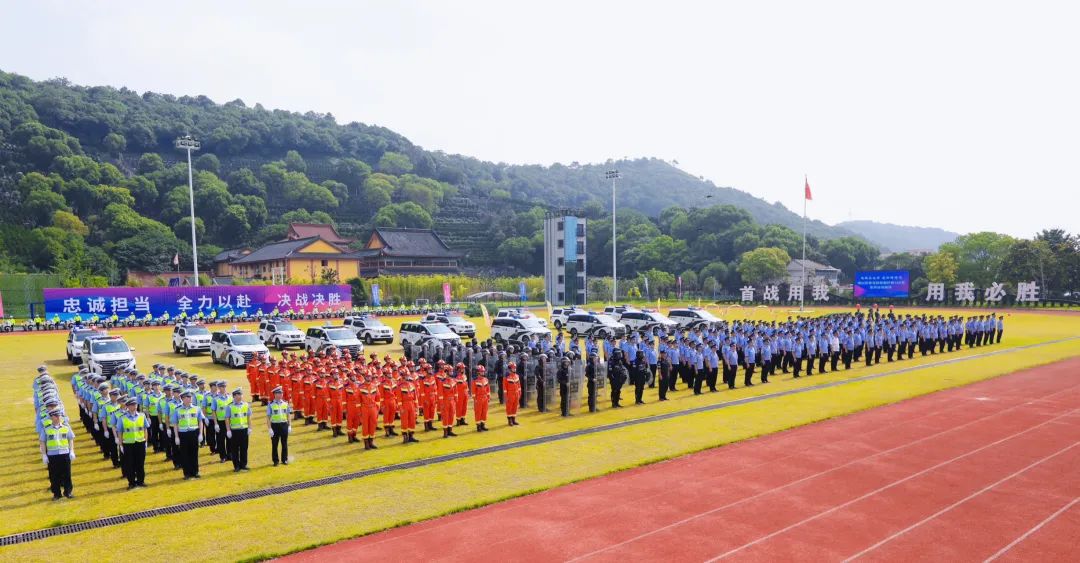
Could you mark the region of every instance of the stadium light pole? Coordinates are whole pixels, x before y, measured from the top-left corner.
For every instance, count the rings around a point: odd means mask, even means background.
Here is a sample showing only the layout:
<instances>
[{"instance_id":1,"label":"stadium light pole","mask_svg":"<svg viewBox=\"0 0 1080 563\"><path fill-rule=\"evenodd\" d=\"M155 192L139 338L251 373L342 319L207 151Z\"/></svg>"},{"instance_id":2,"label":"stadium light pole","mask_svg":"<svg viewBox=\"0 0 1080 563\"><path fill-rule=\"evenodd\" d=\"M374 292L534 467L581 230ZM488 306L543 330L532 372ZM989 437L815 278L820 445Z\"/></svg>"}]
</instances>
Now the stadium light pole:
<instances>
[{"instance_id":1,"label":"stadium light pole","mask_svg":"<svg viewBox=\"0 0 1080 563\"><path fill-rule=\"evenodd\" d=\"M193 254L193 262L194 284L195 288L199 286L199 275L197 262L196 231L193 186L192 157L192 152L200 149L201 143L189 135L175 139L175 148L182 150L186 150L187 154L189 182L189 200L190 206L191 238Z\"/></svg>"},{"instance_id":2,"label":"stadium light pole","mask_svg":"<svg viewBox=\"0 0 1080 563\"><path fill-rule=\"evenodd\" d=\"M616 247L617 243L616 236L616 203L615 199L616 193L616 180L621 177L618 169L613 169L606 172L605 177L611 180L612 184L612 279L612 304L617 303L617 254Z\"/></svg>"}]
</instances>

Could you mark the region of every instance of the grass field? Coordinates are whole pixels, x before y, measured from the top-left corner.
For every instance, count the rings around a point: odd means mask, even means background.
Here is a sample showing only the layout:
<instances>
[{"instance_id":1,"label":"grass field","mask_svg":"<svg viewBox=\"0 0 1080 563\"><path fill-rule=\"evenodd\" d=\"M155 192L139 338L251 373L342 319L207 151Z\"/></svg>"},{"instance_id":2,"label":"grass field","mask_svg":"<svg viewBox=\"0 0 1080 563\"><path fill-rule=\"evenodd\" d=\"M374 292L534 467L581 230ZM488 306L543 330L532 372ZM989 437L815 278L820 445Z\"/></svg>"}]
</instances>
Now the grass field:
<instances>
[{"instance_id":1,"label":"grass field","mask_svg":"<svg viewBox=\"0 0 1080 563\"><path fill-rule=\"evenodd\" d=\"M394 472L318 488L119 525L105 532L110 537L141 538L158 553L183 552L199 559L232 560L280 554L543 489L569 482L884 404L1080 354L1080 339L1062 342L708 412L418 468ZM128 492L120 474L96 454L89 436L78 435L74 475L76 499L52 504L33 429L29 386L36 365L44 361L58 380L69 410L77 407L66 383L73 369L64 359L62 333L37 333L0 336L0 350L6 366L0 377L0 396L10 413L0 425L0 439L8 451L0 477L0 535L263 488L640 417L910 367L1080 335L1080 315L1013 312L1006 320L1005 340L998 346L794 380L785 375L769 385L698 396L679 390L668 403L655 403L655 389L647 393L647 405L566 418L529 411L520 417L521 427L506 428L499 405L493 405L492 432L443 440L434 433L418 434L423 443L405 447L396 440L378 439L380 449L370 453L308 426L295 426L290 449L295 463L272 468L260 410L250 450L252 472L241 475L203 455L202 481L186 481L159 455L147 457L147 489ZM140 367L166 362L204 376L247 387L243 372L212 365L208 357L186 358L169 353L168 329L132 329L121 332L136 349ZM3 559L109 556L115 547L109 542L85 541L101 537L99 532L87 532L0 549ZM732 318L784 318L787 310L728 309ZM374 352L398 354L399 345L372 346Z\"/></svg>"}]
</instances>

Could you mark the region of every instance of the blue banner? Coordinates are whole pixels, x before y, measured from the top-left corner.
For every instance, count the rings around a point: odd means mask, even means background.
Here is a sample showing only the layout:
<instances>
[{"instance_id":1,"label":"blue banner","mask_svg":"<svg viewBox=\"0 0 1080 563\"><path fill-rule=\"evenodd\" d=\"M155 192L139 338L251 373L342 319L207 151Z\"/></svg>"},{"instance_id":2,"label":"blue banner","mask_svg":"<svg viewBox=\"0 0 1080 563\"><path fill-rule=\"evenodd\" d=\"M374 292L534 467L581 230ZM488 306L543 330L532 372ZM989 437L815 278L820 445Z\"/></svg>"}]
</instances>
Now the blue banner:
<instances>
[{"instance_id":1,"label":"blue banner","mask_svg":"<svg viewBox=\"0 0 1080 563\"><path fill-rule=\"evenodd\" d=\"M527 288L525 282L519 282L519 297L521 302L527 301Z\"/></svg>"},{"instance_id":2,"label":"blue banner","mask_svg":"<svg viewBox=\"0 0 1080 563\"><path fill-rule=\"evenodd\" d=\"M378 284L371 284L371 288L372 306L376 307L380 306L380 289Z\"/></svg>"}]
</instances>

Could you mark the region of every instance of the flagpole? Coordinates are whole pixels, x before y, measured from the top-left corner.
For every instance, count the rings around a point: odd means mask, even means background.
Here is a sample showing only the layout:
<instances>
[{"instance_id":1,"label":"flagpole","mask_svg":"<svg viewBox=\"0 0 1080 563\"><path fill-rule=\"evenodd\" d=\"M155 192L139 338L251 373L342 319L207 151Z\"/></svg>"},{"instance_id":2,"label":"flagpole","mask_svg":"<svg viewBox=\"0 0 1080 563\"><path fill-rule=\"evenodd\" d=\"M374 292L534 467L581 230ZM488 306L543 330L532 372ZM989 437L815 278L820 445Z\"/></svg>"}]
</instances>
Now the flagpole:
<instances>
[{"instance_id":1,"label":"flagpole","mask_svg":"<svg viewBox=\"0 0 1080 563\"><path fill-rule=\"evenodd\" d=\"M807 200L805 190L804 191L804 205L803 222L802 245L802 269L801 280L802 290L800 293L800 313L804 312L804 307L806 280L806 229L807 207ZM804 185L808 187L808 178L804 177Z\"/></svg>"}]
</instances>

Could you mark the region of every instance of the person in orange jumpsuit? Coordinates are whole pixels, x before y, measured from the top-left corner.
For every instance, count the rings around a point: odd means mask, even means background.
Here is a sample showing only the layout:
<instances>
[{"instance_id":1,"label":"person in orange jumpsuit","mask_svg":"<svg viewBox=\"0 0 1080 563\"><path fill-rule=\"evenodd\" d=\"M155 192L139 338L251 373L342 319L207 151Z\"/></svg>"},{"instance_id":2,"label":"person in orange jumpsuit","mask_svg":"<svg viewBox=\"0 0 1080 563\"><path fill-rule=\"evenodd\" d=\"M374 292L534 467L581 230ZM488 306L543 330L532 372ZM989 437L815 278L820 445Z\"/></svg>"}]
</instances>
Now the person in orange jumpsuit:
<instances>
[{"instance_id":1,"label":"person in orange jumpsuit","mask_svg":"<svg viewBox=\"0 0 1080 563\"><path fill-rule=\"evenodd\" d=\"M260 400L259 390L257 380L257 374L261 364L258 356L256 356L246 365L246 373L249 384L249 388L251 393L252 401Z\"/></svg>"},{"instance_id":2,"label":"person in orange jumpsuit","mask_svg":"<svg viewBox=\"0 0 1080 563\"><path fill-rule=\"evenodd\" d=\"M380 391L376 382L372 379L362 384L359 390L361 401L361 417L362 434L365 450L373 449L377 449L374 443L374 437L379 411L378 403Z\"/></svg>"},{"instance_id":3,"label":"person in orange jumpsuit","mask_svg":"<svg viewBox=\"0 0 1080 563\"><path fill-rule=\"evenodd\" d=\"M416 385L414 377L409 376L397 387L400 394L400 401L401 423L403 439L403 443L413 443L420 441L414 437L417 419L417 413L419 397L419 390Z\"/></svg>"},{"instance_id":4,"label":"person in orange jumpsuit","mask_svg":"<svg viewBox=\"0 0 1080 563\"><path fill-rule=\"evenodd\" d=\"M515 426L519 424L516 419L521 390L521 383L515 363L509 362L509 372L503 379L503 387L505 398L505 409L509 426Z\"/></svg>"},{"instance_id":5,"label":"person in orange jumpsuit","mask_svg":"<svg viewBox=\"0 0 1080 563\"><path fill-rule=\"evenodd\" d=\"M350 380L345 387L345 397L347 414L346 419L348 439L349 444L360 441L357 437L357 433L360 427L361 419L361 400L359 390L361 385L355 380Z\"/></svg>"},{"instance_id":6,"label":"person in orange jumpsuit","mask_svg":"<svg viewBox=\"0 0 1080 563\"><path fill-rule=\"evenodd\" d=\"M383 423L386 437L391 437L399 435L394 430L394 426L397 415L397 405L396 386L389 374L385 374L382 378L380 383L382 406Z\"/></svg>"},{"instance_id":7,"label":"person in orange jumpsuit","mask_svg":"<svg viewBox=\"0 0 1080 563\"><path fill-rule=\"evenodd\" d=\"M336 377L330 381L328 387L329 399L330 403L329 407L329 411L330 424L333 430L332 437L343 435L342 431L344 398L341 383L339 379Z\"/></svg>"},{"instance_id":8,"label":"person in orange jumpsuit","mask_svg":"<svg viewBox=\"0 0 1080 563\"><path fill-rule=\"evenodd\" d=\"M270 364L267 369L267 391L266 396L272 396L272 390L280 386L281 386L281 376L280 371L282 367L281 363L274 361L272 358L269 360ZM284 389L283 392L283 400L288 400L284 398Z\"/></svg>"},{"instance_id":9,"label":"person in orange jumpsuit","mask_svg":"<svg viewBox=\"0 0 1080 563\"><path fill-rule=\"evenodd\" d=\"M457 383L455 378L447 376L442 378L441 382L442 394L441 393L440 407L441 420L443 427L443 438L457 436L453 431L453 427L455 423L455 417L456 389Z\"/></svg>"},{"instance_id":10,"label":"person in orange jumpsuit","mask_svg":"<svg viewBox=\"0 0 1080 563\"><path fill-rule=\"evenodd\" d=\"M421 381L421 396L424 420L425 431L434 430L434 424L435 414L438 392L438 379L428 370Z\"/></svg>"},{"instance_id":11,"label":"person in orange jumpsuit","mask_svg":"<svg viewBox=\"0 0 1080 563\"><path fill-rule=\"evenodd\" d=\"M474 418L478 432L482 432L487 431L486 425L488 408L490 400L491 393L489 381L486 377L486 368L482 365L477 367L476 371L476 375L472 383L472 390L474 413Z\"/></svg>"},{"instance_id":12,"label":"person in orange jumpsuit","mask_svg":"<svg viewBox=\"0 0 1080 563\"><path fill-rule=\"evenodd\" d=\"M315 385L316 375L310 367L306 371L304 378L304 394L306 403L304 411L306 416L305 425L314 424L316 411L316 392Z\"/></svg>"},{"instance_id":13,"label":"person in orange jumpsuit","mask_svg":"<svg viewBox=\"0 0 1080 563\"><path fill-rule=\"evenodd\" d=\"M454 379L456 383L455 390L456 394L455 403L455 412L458 418L457 422L457 426L467 426L466 416L468 407L469 386L464 364L459 362L456 367L457 373Z\"/></svg>"},{"instance_id":14,"label":"person in orange jumpsuit","mask_svg":"<svg viewBox=\"0 0 1080 563\"><path fill-rule=\"evenodd\" d=\"M330 402L328 384L328 379L326 373L321 373L318 379L315 383L316 398L315 411L319 431L329 429L327 422L329 418L329 410Z\"/></svg>"},{"instance_id":15,"label":"person in orange jumpsuit","mask_svg":"<svg viewBox=\"0 0 1080 563\"><path fill-rule=\"evenodd\" d=\"M298 366L294 366L292 370L291 378L291 386L292 390L290 398L294 414L294 418L298 420L304 418L304 407L305 405L303 379L303 373Z\"/></svg>"},{"instance_id":16,"label":"person in orange jumpsuit","mask_svg":"<svg viewBox=\"0 0 1080 563\"><path fill-rule=\"evenodd\" d=\"M266 404L268 403L269 390L268 385L268 375L267 371L269 366L269 362L268 358L264 357L261 360L256 372L256 384L261 403Z\"/></svg>"}]
</instances>

